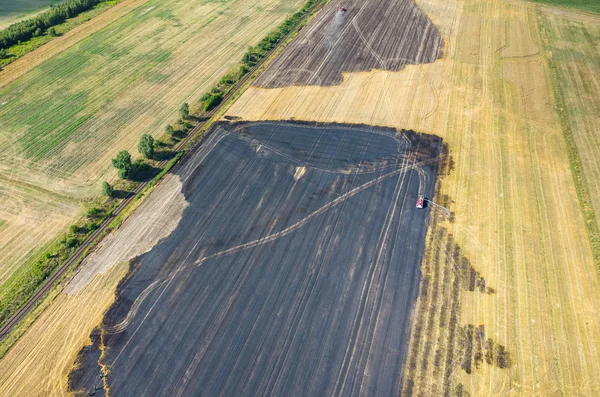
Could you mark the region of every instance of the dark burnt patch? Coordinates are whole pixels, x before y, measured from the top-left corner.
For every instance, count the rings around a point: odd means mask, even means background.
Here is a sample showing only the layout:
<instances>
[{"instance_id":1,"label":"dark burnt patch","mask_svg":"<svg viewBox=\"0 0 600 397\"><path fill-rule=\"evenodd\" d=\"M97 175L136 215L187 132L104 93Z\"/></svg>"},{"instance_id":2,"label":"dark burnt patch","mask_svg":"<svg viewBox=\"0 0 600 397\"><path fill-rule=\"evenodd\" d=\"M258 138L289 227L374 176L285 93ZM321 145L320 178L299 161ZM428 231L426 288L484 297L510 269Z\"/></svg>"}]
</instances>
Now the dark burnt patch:
<instances>
[{"instance_id":1,"label":"dark burnt patch","mask_svg":"<svg viewBox=\"0 0 600 397\"><path fill-rule=\"evenodd\" d=\"M105 397L105 392L103 386L103 378L99 361L102 353L101 346L101 334L102 332L100 328L95 328L90 335L92 343L82 348L78 354L76 361L68 377L68 388L70 393L77 397L84 397L92 395L99 397Z\"/></svg>"},{"instance_id":2,"label":"dark burnt patch","mask_svg":"<svg viewBox=\"0 0 600 397\"><path fill-rule=\"evenodd\" d=\"M176 230L147 253L133 260L128 275L118 286L116 303L108 310L102 323L104 352L100 360L107 373L106 382L112 395L311 395L355 395L359 389L370 395L398 395L416 294L430 209L414 208L419 191L431 198L443 150L441 138L409 131L358 125L277 122L269 123L218 123L209 137L176 167L189 203ZM296 180L294 169L305 166L306 172ZM356 351L352 360L345 356L346 351ZM348 382L334 382L339 376Z\"/></svg>"},{"instance_id":3,"label":"dark burnt patch","mask_svg":"<svg viewBox=\"0 0 600 397\"><path fill-rule=\"evenodd\" d=\"M489 365L504 369L508 368L513 364L509 353L504 346L496 342L491 338L487 337L484 325L477 326L470 324L462 328L461 344L463 356L461 363L461 367L466 373L471 374L475 369L479 369L484 362Z\"/></svg>"},{"instance_id":4,"label":"dark burnt patch","mask_svg":"<svg viewBox=\"0 0 600 397\"><path fill-rule=\"evenodd\" d=\"M432 63L441 56L443 41L437 28L412 0L373 1L348 0L343 3L344 10L340 10L340 2L329 2L298 35L295 39L259 78L254 83L255 87L274 88L298 85L314 85L327 86L336 85L342 82L344 72L360 72L376 70L398 71L410 64Z\"/></svg>"}]
</instances>

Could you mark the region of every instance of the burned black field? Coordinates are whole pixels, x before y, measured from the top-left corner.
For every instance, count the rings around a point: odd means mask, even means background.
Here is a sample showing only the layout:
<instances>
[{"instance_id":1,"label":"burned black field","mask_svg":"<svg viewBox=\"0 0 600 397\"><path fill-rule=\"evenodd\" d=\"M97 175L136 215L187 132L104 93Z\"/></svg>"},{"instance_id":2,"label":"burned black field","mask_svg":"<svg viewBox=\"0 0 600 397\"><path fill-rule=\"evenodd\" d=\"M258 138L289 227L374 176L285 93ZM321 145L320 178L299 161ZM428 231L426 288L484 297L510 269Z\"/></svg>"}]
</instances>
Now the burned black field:
<instances>
[{"instance_id":1,"label":"burned black field","mask_svg":"<svg viewBox=\"0 0 600 397\"><path fill-rule=\"evenodd\" d=\"M402 368L407 351L412 310L419 283L419 266L422 260L429 208L415 209L418 192L432 197L442 149L441 139L412 132L362 126L322 125L275 122L218 124L200 150L178 169L188 204L176 231L132 263L130 273L119 287L117 302L106 314L102 327L104 351L100 361L107 373L106 382L110 396L166 396L189 395L255 396L399 395L401 386Z\"/></svg>"},{"instance_id":2,"label":"burned black field","mask_svg":"<svg viewBox=\"0 0 600 397\"><path fill-rule=\"evenodd\" d=\"M432 63L440 57L443 44L442 38L437 28L412 0L390 0L385 2L369 0L346 0L339 2L329 2L323 8L298 35L298 36L254 83L257 87L273 88L297 85L314 85L327 86L341 84L344 72L361 72L376 69L381 70L398 71L410 64Z\"/></svg>"}]
</instances>

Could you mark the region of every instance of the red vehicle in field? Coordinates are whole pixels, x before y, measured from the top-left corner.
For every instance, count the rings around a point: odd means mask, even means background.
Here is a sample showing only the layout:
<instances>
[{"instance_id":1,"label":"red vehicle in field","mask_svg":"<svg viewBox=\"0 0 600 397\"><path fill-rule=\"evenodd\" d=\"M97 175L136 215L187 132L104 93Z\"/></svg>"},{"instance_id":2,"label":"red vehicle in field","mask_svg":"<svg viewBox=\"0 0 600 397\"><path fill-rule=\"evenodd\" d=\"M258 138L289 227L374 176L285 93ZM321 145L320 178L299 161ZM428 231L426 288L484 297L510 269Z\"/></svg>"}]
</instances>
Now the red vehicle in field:
<instances>
[{"instance_id":1,"label":"red vehicle in field","mask_svg":"<svg viewBox=\"0 0 600 397\"><path fill-rule=\"evenodd\" d=\"M424 196L420 194L419 193L416 203L416 208L420 209L424 208Z\"/></svg>"},{"instance_id":2,"label":"red vehicle in field","mask_svg":"<svg viewBox=\"0 0 600 397\"><path fill-rule=\"evenodd\" d=\"M346 10L346 8L344 7L339 7L338 11L341 12L345 12Z\"/></svg>"}]
</instances>

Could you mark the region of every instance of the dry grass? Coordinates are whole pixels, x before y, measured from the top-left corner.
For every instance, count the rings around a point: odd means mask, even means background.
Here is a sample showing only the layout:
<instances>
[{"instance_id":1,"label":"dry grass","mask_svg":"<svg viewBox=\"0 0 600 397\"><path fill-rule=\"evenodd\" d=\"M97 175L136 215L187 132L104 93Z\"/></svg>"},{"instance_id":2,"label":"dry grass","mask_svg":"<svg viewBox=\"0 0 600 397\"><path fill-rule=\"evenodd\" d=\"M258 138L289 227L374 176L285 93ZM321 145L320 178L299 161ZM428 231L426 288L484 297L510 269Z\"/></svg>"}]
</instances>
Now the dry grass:
<instances>
[{"instance_id":1,"label":"dry grass","mask_svg":"<svg viewBox=\"0 0 600 397\"><path fill-rule=\"evenodd\" d=\"M80 348L89 343L89 335L94 326L101 322L103 313L114 301L114 291L118 282L126 273L128 268L127 264L123 263L109 273L99 275L84 289L73 295L61 294L56 298L20 340L0 362L0 395L13 396L67 396L67 376Z\"/></svg>"},{"instance_id":2,"label":"dry grass","mask_svg":"<svg viewBox=\"0 0 600 397\"><path fill-rule=\"evenodd\" d=\"M480 0L457 1L423 0L416 1L442 32L446 43L443 59L430 65L408 66L404 71L346 74L343 84L333 87L293 87L278 89L250 88L230 110L229 115L251 120L272 119L294 119L375 124L412 129L441 136L448 144L455 168L441 182L437 197L447 197L455 221L438 223L431 233L444 229L444 235L430 239L428 257L431 262L430 281L421 287L410 358L416 364L405 371L405 384L415 395L432 396L443 392L481 396L511 393L522 395L591 395L600 390L600 288L588 235L570 168L568 152L555 103L548 60L541 37L536 5L530 3ZM571 123L593 123L598 94L590 90L586 105L576 102L579 74L573 73L574 82L564 87L572 98ZM494 291L490 293L462 288L455 259L464 257ZM592 69L582 56L578 64L589 76L584 84L598 84ZM556 13L549 20L557 26L575 17ZM598 165L590 148L588 173ZM474 360L469 375L462 365L469 356ZM588 20L597 26L600 19L587 15ZM456 315L456 325L452 328L450 315ZM579 116L584 112L592 113L587 119ZM452 255L457 246L462 256ZM577 37L585 41L582 29ZM565 51L576 57L577 51Z\"/></svg>"},{"instance_id":3,"label":"dry grass","mask_svg":"<svg viewBox=\"0 0 600 397\"><path fill-rule=\"evenodd\" d=\"M100 194L100 182L115 176L110 160L122 148L137 154L137 140L144 133L161 134L166 124L175 120L179 106L185 101L194 102L233 65L240 60L249 45L255 44L298 6L302 1L292 0L285 2L263 0L250 4L244 1L193 1L125 0L105 12L8 66L0 75L0 172L1 201L11 208L0 208L0 256L4 259L0 267L0 284L6 280L25 260L54 238L67 225L79 216L77 201ZM36 192L35 200L30 199L23 189Z\"/></svg>"}]
</instances>

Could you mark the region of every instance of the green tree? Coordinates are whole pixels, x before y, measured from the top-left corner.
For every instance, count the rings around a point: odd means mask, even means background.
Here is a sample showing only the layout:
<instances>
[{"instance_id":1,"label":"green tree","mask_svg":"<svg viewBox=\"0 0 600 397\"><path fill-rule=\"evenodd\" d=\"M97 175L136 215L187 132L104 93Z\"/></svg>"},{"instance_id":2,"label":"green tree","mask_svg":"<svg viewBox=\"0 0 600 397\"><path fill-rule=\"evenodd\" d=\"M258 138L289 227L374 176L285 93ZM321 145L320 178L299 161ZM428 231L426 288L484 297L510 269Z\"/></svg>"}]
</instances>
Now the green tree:
<instances>
[{"instance_id":1,"label":"green tree","mask_svg":"<svg viewBox=\"0 0 600 397\"><path fill-rule=\"evenodd\" d=\"M58 35L55 28L54 27L50 27L47 32L49 36L56 37Z\"/></svg>"},{"instance_id":2,"label":"green tree","mask_svg":"<svg viewBox=\"0 0 600 397\"><path fill-rule=\"evenodd\" d=\"M171 125L167 125L165 129L165 131L168 135L172 135L174 132L174 130L172 126Z\"/></svg>"},{"instance_id":3,"label":"green tree","mask_svg":"<svg viewBox=\"0 0 600 397\"><path fill-rule=\"evenodd\" d=\"M114 192L114 188L109 183L105 181L102 185L102 194L108 197L112 197L112 196Z\"/></svg>"},{"instance_id":4,"label":"green tree","mask_svg":"<svg viewBox=\"0 0 600 397\"><path fill-rule=\"evenodd\" d=\"M114 167L118 169L118 174L121 179L127 179L130 175L132 168L132 163L130 154L125 150L119 152L116 158L112 159L112 163Z\"/></svg>"},{"instance_id":5,"label":"green tree","mask_svg":"<svg viewBox=\"0 0 600 397\"><path fill-rule=\"evenodd\" d=\"M220 104L223 99L223 95L224 94L220 93L219 94L215 94L210 96L206 101L204 106L204 110L206 111L210 111Z\"/></svg>"},{"instance_id":6,"label":"green tree","mask_svg":"<svg viewBox=\"0 0 600 397\"><path fill-rule=\"evenodd\" d=\"M144 134L140 139L138 146L138 151L146 158L150 159L153 157L154 153L154 140L152 136L148 134Z\"/></svg>"},{"instance_id":7,"label":"green tree","mask_svg":"<svg viewBox=\"0 0 600 397\"><path fill-rule=\"evenodd\" d=\"M0 59L3 59L8 57L8 53L7 53L6 49L0 49Z\"/></svg>"},{"instance_id":8,"label":"green tree","mask_svg":"<svg viewBox=\"0 0 600 397\"><path fill-rule=\"evenodd\" d=\"M42 36L43 32L42 29L38 28L34 31L34 37L37 37Z\"/></svg>"},{"instance_id":9,"label":"green tree","mask_svg":"<svg viewBox=\"0 0 600 397\"><path fill-rule=\"evenodd\" d=\"M189 104L187 103L183 103L179 110L181 118L185 120L186 119L189 117Z\"/></svg>"},{"instance_id":10,"label":"green tree","mask_svg":"<svg viewBox=\"0 0 600 397\"><path fill-rule=\"evenodd\" d=\"M66 238L65 243L68 248L73 248L79 245L79 241L76 237L72 237L70 236Z\"/></svg>"}]
</instances>

